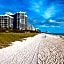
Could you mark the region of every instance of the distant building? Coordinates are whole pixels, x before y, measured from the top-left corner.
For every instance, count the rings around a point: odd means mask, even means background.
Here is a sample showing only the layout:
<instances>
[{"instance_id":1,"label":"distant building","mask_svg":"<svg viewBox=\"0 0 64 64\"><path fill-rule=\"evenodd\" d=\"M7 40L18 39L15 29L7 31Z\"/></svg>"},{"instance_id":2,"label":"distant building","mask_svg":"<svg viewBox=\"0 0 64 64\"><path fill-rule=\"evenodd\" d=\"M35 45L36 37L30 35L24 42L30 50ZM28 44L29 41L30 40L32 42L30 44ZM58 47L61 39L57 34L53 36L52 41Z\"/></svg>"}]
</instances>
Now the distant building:
<instances>
[{"instance_id":1,"label":"distant building","mask_svg":"<svg viewBox=\"0 0 64 64\"><path fill-rule=\"evenodd\" d=\"M35 27L35 31L38 31L40 29L36 28Z\"/></svg>"},{"instance_id":2,"label":"distant building","mask_svg":"<svg viewBox=\"0 0 64 64\"><path fill-rule=\"evenodd\" d=\"M42 32L38 29L40 28L35 28L35 31L39 32L40 33Z\"/></svg>"},{"instance_id":3,"label":"distant building","mask_svg":"<svg viewBox=\"0 0 64 64\"><path fill-rule=\"evenodd\" d=\"M29 30L33 30L33 26L32 25L28 25L27 29Z\"/></svg>"},{"instance_id":4,"label":"distant building","mask_svg":"<svg viewBox=\"0 0 64 64\"><path fill-rule=\"evenodd\" d=\"M13 17L12 17L8 15L0 15L0 26L4 28L13 28Z\"/></svg>"}]
</instances>

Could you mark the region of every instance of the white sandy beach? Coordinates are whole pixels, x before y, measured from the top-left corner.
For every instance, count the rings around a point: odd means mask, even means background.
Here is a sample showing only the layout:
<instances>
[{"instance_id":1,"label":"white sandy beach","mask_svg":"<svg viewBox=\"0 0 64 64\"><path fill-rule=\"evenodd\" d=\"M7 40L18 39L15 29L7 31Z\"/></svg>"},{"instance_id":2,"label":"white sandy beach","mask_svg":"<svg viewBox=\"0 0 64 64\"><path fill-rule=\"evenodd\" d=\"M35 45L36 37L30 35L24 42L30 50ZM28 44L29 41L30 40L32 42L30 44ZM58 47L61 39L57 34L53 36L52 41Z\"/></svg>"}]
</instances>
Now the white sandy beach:
<instances>
[{"instance_id":1,"label":"white sandy beach","mask_svg":"<svg viewBox=\"0 0 64 64\"><path fill-rule=\"evenodd\" d=\"M58 36L50 35L46 34L46 38L45 39L45 34L40 34L33 37L30 37L23 41L22 42L20 41L13 42L12 46L10 46L6 48L0 49L0 64L64 64L64 40Z\"/></svg>"}]
</instances>

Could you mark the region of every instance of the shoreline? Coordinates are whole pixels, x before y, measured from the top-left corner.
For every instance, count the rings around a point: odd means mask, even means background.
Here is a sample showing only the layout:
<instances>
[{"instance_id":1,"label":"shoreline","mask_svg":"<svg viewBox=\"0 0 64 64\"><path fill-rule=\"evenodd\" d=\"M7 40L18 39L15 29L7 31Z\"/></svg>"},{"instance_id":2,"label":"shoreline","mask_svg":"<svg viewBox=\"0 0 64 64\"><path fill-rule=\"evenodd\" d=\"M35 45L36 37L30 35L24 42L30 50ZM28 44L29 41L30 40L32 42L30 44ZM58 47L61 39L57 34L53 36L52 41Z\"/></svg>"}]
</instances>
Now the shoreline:
<instances>
[{"instance_id":1,"label":"shoreline","mask_svg":"<svg viewBox=\"0 0 64 64\"><path fill-rule=\"evenodd\" d=\"M64 38L64 33L43 33L46 34L57 36L62 37ZM62 34L63 34L63 35L62 36Z\"/></svg>"},{"instance_id":2,"label":"shoreline","mask_svg":"<svg viewBox=\"0 0 64 64\"><path fill-rule=\"evenodd\" d=\"M47 37L47 35L52 37L53 38L54 37L59 39L63 39L64 41L64 36L52 34L45 33L41 33L45 35L44 36L46 35Z\"/></svg>"}]
</instances>

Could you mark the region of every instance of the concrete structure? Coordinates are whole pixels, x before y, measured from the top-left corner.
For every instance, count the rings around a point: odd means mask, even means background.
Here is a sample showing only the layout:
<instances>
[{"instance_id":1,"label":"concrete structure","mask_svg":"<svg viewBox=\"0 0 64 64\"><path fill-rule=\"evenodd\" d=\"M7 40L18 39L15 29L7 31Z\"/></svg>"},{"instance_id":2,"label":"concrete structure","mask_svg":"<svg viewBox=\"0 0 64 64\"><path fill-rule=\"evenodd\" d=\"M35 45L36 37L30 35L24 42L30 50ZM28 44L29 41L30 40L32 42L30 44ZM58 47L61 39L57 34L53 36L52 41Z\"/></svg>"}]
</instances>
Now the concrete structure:
<instances>
[{"instance_id":1,"label":"concrete structure","mask_svg":"<svg viewBox=\"0 0 64 64\"><path fill-rule=\"evenodd\" d=\"M14 28L22 30L27 30L27 24L28 18L26 14L25 16L25 12L18 12L15 14L13 14L9 12L8 12L4 15L0 15L0 26L5 28L9 28L10 27L16 29Z\"/></svg>"},{"instance_id":2,"label":"concrete structure","mask_svg":"<svg viewBox=\"0 0 64 64\"><path fill-rule=\"evenodd\" d=\"M21 29L24 30L25 30L25 12L17 12L14 16L14 24L13 22L14 28L20 29L21 31Z\"/></svg>"},{"instance_id":3,"label":"concrete structure","mask_svg":"<svg viewBox=\"0 0 64 64\"><path fill-rule=\"evenodd\" d=\"M13 28L13 17L12 17L8 15L0 15L0 26L4 28Z\"/></svg>"},{"instance_id":4,"label":"concrete structure","mask_svg":"<svg viewBox=\"0 0 64 64\"><path fill-rule=\"evenodd\" d=\"M33 26L32 25L28 25L27 29L29 30L33 30Z\"/></svg>"},{"instance_id":5,"label":"concrete structure","mask_svg":"<svg viewBox=\"0 0 64 64\"><path fill-rule=\"evenodd\" d=\"M28 18L26 14L25 16L25 30L27 30L27 26L29 26L27 24Z\"/></svg>"}]
</instances>

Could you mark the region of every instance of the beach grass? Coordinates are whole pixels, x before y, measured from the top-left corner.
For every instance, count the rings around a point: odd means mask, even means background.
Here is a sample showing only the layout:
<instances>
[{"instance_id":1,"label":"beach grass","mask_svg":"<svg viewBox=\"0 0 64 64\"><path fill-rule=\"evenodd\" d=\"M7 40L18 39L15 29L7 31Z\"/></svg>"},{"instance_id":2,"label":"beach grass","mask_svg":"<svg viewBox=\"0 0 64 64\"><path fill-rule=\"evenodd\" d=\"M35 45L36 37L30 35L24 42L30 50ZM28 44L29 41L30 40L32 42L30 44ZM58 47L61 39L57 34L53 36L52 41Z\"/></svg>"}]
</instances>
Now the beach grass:
<instances>
[{"instance_id":1,"label":"beach grass","mask_svg":"<svg viewBox=\"0 0 64 64\"><path fill-rule=\"evenodd\" d=\"M0 48L3 48L9 46L11 43L12 42L20 40L24 39L22 38L32 37L38 34L36 33L0 33Z\"/></svg>"}]
</instances>

